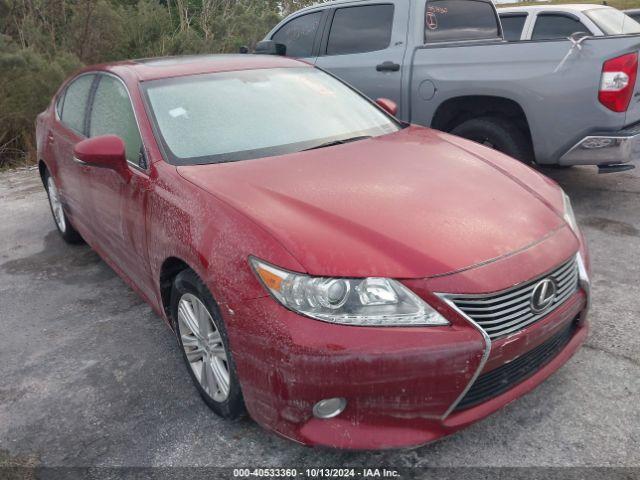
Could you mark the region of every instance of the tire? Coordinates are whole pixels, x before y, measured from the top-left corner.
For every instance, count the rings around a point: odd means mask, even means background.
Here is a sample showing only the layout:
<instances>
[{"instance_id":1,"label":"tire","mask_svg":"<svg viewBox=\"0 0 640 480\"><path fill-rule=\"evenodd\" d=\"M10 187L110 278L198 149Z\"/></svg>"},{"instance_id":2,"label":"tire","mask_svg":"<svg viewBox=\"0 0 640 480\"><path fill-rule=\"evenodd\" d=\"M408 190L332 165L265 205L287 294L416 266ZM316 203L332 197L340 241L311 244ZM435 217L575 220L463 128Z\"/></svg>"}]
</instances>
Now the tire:
<instances>
[{"instance_id":1,"label":"tire","mask_svg":"<svg viewBox=\"0 0 640 480\"><path fill-rule=\"evenodd\" d=\"M503 118L497 117L480 117L465 121L454 128L450 133L476 142L490 147L508 155L527 164L532 163L533 159L532 151L530 143L523 132L515 125L511 122Z\"/></svg>"},{"instance_id":2,"label":"tire","mask_svg":"<svg viewBox=\"0 0 640 480\"><path fill-rule=\"evenodd\" d=\"M230 351L227 332L216 303L207 287L192 270L185 270L177 275L173 283L171 298L171 314L178 343L191 378L204 401L215 413L226 419L235 419L245 414L245 409L235 364ZM210 327L205 336L201 333L208 322ZM224 386L225 371L226 370L228 388Z\"/></svg>"},{"instance_id":3,"label":"tire","mask_svg":"<svg viewBox=\"0 0 640 480\"><path fill-rule=\"evenodd\" d=\"M51 211L57 230L66 243L73 244L85 243L81 236L73 226L66 214L62 205L54 178L50 174L48 170L45 170L43 179L48 198Z\"/></svg>"}]
</instances>

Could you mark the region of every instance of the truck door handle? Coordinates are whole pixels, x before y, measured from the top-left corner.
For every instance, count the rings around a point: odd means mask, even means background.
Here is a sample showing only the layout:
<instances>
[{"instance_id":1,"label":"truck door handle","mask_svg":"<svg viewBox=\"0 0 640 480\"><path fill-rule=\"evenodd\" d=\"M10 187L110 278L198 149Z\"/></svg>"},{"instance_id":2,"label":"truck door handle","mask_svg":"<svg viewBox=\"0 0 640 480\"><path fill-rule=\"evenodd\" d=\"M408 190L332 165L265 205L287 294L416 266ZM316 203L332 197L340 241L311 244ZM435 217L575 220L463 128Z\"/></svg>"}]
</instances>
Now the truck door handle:
<instances>
[{"instance_id":1,"label":"truck door handle","mask_svg":"<svg viewBox=\"0 0 640 480\"><path fill-rule=\"evenodd\" d=\"M396 72L400 70L400 65L396 63L390 61L386 61L376 66L376 70L379 72Z\"/></svg>"}]
</instances>

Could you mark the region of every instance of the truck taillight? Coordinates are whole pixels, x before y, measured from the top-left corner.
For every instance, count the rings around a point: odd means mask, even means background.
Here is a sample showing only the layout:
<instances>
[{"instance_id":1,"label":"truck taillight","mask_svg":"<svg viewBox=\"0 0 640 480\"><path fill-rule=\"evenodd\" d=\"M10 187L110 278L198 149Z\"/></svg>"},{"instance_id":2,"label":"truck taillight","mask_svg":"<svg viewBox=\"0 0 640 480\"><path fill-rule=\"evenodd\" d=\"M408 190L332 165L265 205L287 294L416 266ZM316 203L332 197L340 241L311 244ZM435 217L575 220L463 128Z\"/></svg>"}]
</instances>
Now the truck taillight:
<instances>
[{"instance_id":1,"label":"truck taillight","mask_svg":"<svg viewBox=\"0 0 640 480\"><path fill-rule=\"evenodd\" d=\"M603 66L599 95L599 101L606 107L615 112L624 112L628 109L634 90L636 81L638 66L638 53L636 52L611 59L605 62Z\"/></svg>"}]
</instances>

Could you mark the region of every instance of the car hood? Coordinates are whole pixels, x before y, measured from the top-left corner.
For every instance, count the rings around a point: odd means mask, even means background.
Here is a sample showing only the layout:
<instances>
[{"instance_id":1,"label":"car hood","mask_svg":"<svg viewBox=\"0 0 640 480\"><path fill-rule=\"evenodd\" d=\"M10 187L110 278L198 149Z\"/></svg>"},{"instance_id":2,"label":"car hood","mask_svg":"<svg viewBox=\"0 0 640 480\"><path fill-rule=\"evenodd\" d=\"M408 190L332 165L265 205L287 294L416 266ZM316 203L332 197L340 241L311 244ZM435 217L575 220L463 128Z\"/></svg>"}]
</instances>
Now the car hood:
<instances>
[{"instance_id":1,"label":"car hood","mask_svg":"<svg viewBox=\"0 0 640 480\"><path fill-rule=\"evenodd\" d=\"M331 276L382 276L398 278L420 278L449 273L493 260L533 246L565 226L565 222L546 202L505 170L503 160L500 167L489 161L494 152L488 149L469 149L458 139L434 130L411 127L393 134L337 146L280 156L231 163L177 167L181 176L234 207L273 235L309 274Z\"/></svg>"}]
</instances>

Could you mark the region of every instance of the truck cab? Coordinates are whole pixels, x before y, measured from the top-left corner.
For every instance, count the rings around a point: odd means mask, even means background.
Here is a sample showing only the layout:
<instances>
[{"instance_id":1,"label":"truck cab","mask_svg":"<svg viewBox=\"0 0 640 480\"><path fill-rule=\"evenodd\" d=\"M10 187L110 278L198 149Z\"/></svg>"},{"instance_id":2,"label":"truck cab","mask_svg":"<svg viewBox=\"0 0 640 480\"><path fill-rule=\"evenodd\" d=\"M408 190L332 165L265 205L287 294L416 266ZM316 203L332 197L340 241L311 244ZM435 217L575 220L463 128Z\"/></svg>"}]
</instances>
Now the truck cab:
<instances>
[{"instance_id":1,"label":"truck cab","mask_svg":"<svg viewBox=\"0 0 640 480\"><path fill-rule=\"evenodd\" d=\"M425 20L411 18L408 0L339 0L298 11L289 17L269 34L268 38L286 46L288 56L299 57L329 71L374 98L388 98L399 104L398 117L407 119L409 115L409 105L402 101L403 76L406 89L409 78L401 67L410 61L411 49L407 47L417 39L410 39L410 20L419 21L415 28L422 42L471 41L476 40L503 41L499 19L490 0L434 0L425 5Z\"/></svg>"},{"instance_id":2,"label":"truck cab","mask_svg":"<svg viewBox=\"0 0 640 480\"><path fill-rule=\"evenodd\" d=\"M277 25L264 39L282 47L288 56L300 58L332 73L371 98L388 98L398 104L398 119L431 127L467 138L498 150L527 163L569 165L590 164L614 171L622 164L640 157L640 93L636 82L640 36L635 33L596 35L581 28L566 36L514 42L506 41L498 12L491 0L338 0L303 9L292 14Z\"/></svg>"}]
</instances>

